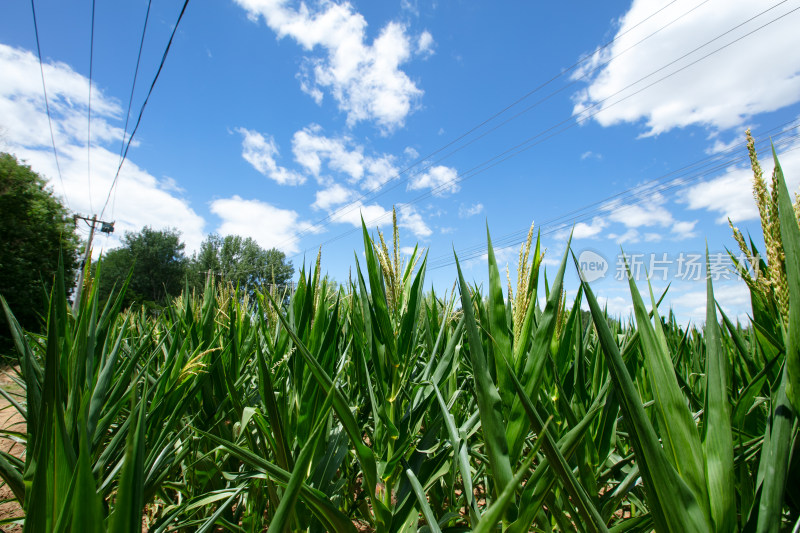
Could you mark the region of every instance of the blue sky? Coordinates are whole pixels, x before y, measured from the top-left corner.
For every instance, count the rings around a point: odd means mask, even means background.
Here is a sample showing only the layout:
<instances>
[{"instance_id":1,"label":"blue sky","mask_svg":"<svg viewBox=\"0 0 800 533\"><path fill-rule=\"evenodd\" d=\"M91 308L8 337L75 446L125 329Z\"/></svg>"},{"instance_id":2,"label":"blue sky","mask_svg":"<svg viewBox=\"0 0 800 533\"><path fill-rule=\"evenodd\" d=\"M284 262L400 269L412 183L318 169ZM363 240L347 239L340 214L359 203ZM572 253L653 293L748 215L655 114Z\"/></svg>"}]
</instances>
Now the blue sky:
<instances>
[{"instance_id":1,"label":"blue sky","mask_svg":"<svg viewBox=\"0 0 800 533\"><path fill-rule=\"evenodd\" d=\"M360 251L359 213L371 227L390 231L392 205L397 206L402 246L418 243L429 250L428 284L444 292L455 279L452 249L459 253L467 276L480 283L486 280L485 243L488 220L499 261L515 274L518 248L532 221L543 233L548 272L555 269L573 224L575 252L590 250L604 259L609 270L592 284L614 314L628 313L628 285L614 279L620 248L659 273L656 290L672 283L666 303L684 320L703 321L705 301L704 283L685 268L708 246L713 255L734 247L726 217L761 240L743 142L747 126L758 140L775 140L791 190L800 184L800 49L796 35L800 14L798 0L759 2L704 0L552 3L394 2L294 2L238 0L190 1L113 192L108 193L117 167L147 1L96 2L92 88L91 149L86 149L91 3L39 0L35 5L60 173L56 167L45 108L30 4L16 1L5 6L0 30L0 150L12 152L50 179L54 189L77 213L99 213L109 197L103 218L116 220L117 234L97 240L100 247L114 247L123 232L147 226L179 228L191 254L209 232L252 236L264 247L280 247L298 266L323 244L323 266L341 282ZM128 129L130 133L183 3L173 0L152 3ZM744 317L750 306L745 285L720 273L716 295L731 315ZM571 295L578 286L572 266L566 282Z\"/></svg>"}]
</instances>

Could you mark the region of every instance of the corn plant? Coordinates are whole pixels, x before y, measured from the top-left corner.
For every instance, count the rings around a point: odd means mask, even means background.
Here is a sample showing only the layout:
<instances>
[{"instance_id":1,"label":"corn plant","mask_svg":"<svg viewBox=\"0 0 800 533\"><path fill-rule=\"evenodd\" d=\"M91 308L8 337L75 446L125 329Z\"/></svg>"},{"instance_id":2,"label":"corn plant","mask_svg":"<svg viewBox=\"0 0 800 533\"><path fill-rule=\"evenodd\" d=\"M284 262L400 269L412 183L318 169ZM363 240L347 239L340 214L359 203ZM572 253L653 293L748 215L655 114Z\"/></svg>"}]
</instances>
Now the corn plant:
<instances>
[{"instance_id":1,"label":"corn plant","mask_svg":"<svg viewBox=\"0 0 800 533\"><path fill-rule=\"evenodd\" d=\"M334 290L320 263L302 269L296 291L289 297L272 290L246 292L210 277L203 291L185 293L161 311L122 307L125 285L109 301L101 301L94 280L72 313L67 303L61 275L54 279L44 335L23 331L3 303L19 357L22 398L4 392L5 399L27 420L26 432L3 431L26 445L23 459L0 452L0 475L25 513L25 531L140 531L236 531L516 532L541 531L777 532L797 529L800 516L797 404L800 333L800 227L777 160L771 190L759 187L768 252L765 260L737 229L733 235L748 258L736 268L751 271L751 323L734 323L717 302L709 279L705 326L684 326L658 308L666 295L647 290L648 304L630 279L633 317L620 320L601 309L588 282L568 301L563 282L570 260L569 242L551 281L541 267L544 252L532 229L521 250L515 290L504 291L488 228L487 294L465 278L457 259L457 279L451 294L425 290L426 255L417 249L403 262L395 220L390 249L380 231L375 239L362 223L364 260L355 255L353 277ZM590 320L580 310L588 304Z\"/></svg>"}]
</instances>

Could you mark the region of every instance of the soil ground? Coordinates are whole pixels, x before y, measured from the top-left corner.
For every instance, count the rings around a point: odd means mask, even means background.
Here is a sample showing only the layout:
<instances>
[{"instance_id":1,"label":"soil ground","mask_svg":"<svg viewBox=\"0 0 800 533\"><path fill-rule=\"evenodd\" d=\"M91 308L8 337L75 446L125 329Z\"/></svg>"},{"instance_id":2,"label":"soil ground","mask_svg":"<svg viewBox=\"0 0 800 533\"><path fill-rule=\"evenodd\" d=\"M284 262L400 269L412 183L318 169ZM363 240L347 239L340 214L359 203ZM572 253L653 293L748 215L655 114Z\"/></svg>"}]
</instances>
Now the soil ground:
<instances>
[{"instance_id":1,"label":"soil ground","mask_svg":"<svg viewBox=\"0 0 800 533\"><path fill-rule=\"evenodd\" d=\"M0 430L7 431L26 432L25 420L9 402L5 397L0 395ZM11 368L2 368L0 372L0 388L13 396L21 393L21 388L8 376L16 374L17 369ZM0 433L0 450L22 458L25 451L24 445ZM18 502L16 500L0 504L0 521L23 516L23 512ZM14 498L13 492L5 484L0 481L0 502ZM22 532L22 527L14 524L0 525L0 532L11 533Z\"/></svg>"}]
</instances>

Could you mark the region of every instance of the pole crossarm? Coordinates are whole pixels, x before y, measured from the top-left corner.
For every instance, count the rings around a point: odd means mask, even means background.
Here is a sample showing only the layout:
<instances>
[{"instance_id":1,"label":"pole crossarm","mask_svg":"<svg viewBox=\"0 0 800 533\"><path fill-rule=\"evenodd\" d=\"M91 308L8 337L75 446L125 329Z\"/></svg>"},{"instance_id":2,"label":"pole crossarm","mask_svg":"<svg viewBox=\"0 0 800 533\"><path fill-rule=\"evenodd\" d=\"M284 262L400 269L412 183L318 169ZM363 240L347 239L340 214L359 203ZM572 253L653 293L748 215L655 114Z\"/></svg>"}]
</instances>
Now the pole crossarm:
<instances>
[{"instance_id":1,"label":"pole crossarm","mask_svg":"<svg viewBox=\"0 0 800 533\"><path fill-rule=\"evenodd\" d=\"M80 263L80 267L78 271L78 276L76 289L72 307L73 314L77 312L82 293L84 283L84 279L87 263L90 255L92 242L96 226L100 223L100 232L108 234L113 233L114 229L114 221L104 221L97 218L97 214L90 217L78 214L72 216L76 223L79 219L85 221L90 227L90 232L87 240L83 258Z\"/></svg>"}]
</instances>

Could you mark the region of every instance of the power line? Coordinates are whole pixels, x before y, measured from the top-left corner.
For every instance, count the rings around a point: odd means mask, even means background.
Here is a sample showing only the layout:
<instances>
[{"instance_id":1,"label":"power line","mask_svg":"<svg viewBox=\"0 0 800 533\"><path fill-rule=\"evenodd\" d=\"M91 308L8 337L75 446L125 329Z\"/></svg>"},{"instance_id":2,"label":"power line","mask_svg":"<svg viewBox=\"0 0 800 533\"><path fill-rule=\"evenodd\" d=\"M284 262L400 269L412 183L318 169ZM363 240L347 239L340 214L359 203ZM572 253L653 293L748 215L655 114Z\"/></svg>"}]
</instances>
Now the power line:
<instances>
[{"instance_id":1,"label":"power line","mask_svg":"<svg viewBox=\"0 0 800 533\"><path fill-rule=\"evenodd\" d=\"M584 115L589 111L599 106L628 89L673 65L782 4L789 0L783 0L731 28L674 60L631 83L621 89L583 109L580 113L571 116L495 156L459 174L455 178L448 180L404 204L411 205L429 197L446 188L482 173L515 156L530 149L559 134L594 117L601 112L611 108L661 82L698 63L800 9L799 7L783 14L672 72L590 114ZM358 231L360 228L353 228L293 256L298 257L310 249L325 245ZM389 212L370 221L370 225L389 219ZM397 187L399 182L386 189L381 195ZM575 121L565 127L560 127L574 120ZM533 142L544 135L547 135L537 142Z\"/></svg>"},{"instance_id":2,"label":"power line","mask_svg":"<svg viewBox=\"0 0 800 533\"><path fill-rule=\"evenodd\" d=\"M578 78L556 90L482 134L451 151L435 161L428 163L409 176L385 189L386 185L427 161L432 157L459 142L563 76L572 71L598 53L604 50L624 36L655 16L677 1L673 0L621 33L617 34L614 38L599 46L591 53L583 57L548 80L542 83L499 111L443 146L418 159L392 177L361 194L359 197L336 209L315 223L312 227L336 218L340 218L356 209L359 203L368 198L371 200L384 195L412 178L421 174L425 171L536 107L555 95L587 77L621 55L663 30L711 0L705 0L611 58L595 67ZM309 229L300 231L296 236L283 242L279 247L311 232Z\"/></svg>"},{"instance_id":3,"label":"power line","mask_svg":"<svg viewBox=\"0 0 800 533\"><path fill-rule=\"evenodd\" d=\"M119 166L122 165L125 144L132 105L141 58L149 17L152 1L153 0L149 0L144 21L133 79L126 116L125 124L122 137L119 158ZM112 204L112 219L115 205L116 193L116 189L114 189L114 201Z\"/></svg>"},{"instance_id":4,"label":"power line","mask_svg":"<svg viewBox=\"0 0 800 533\"><path fill-rule=\"evenodd\" d=\"M31 0L31 5L33 17L37 51L41 75L46 110L54 156L59 177L64 193L64 199L67 204L68 209L71 209L63 179L54 137L52 121L48 100L40 45L38 28L34 0Z\"/></svg>"},{"instance_id":5,"label":"power line","mask_svg":"<svg viewBox=\"0 0 800 533\"><path fill-rule=\"evenodd\" d=\"M160 64L152 82L146 97L141 107L137 120L126 145L123 154L122 159L119 164L107 196L100 217L104 213L110 199L119 177L120 171L125 160L132 141L139 126L146 106L152 93L156 83L163 68L174 38L190 0L185 0L162 57Z\"/></svg>"},{"instance_id":6,"label":"power line","mask_svg":"<svg viewBox=\"0 0 800 533\"><path fill-rule=\"evenodd\" d=\"M623 212L639 205L652 198L652 194L660 194L697 181L733 164L744 162L749 159L747 155L742 155L729 160L725 160L705 172L683 179L677 178L659 187L650 188L646 187L640 189L632 188L627 191L636 191L626 198L637 198L634 202L628 203L614 209L607 209L608 202L620 194L603 199L571 213L579 212L596 205L603 204L600 208L590 211L580 213L572 217L561 216L553 218L540 225L541 230L540 235L544 236L566 230L578 223L586 221L604 213L610 214ZM493 240L493 246L497 249L522 244L527 236L527 227ZM485 243L462 249L459 253L459 261L477 258L487 253L488 248ZM455 264L454 258L444 255L431 260L428 265L428 270L437 270ZM800 137L797 133L775 142L776 147L784 146ZM789 153L799 149L800 147L794 147L782 153ZM730 150L741 149L743 142ZM770 139L762 139L759 144L766 142Z\"/></svg>"},{"instance_id":7,"label":"power line","mask_svg":"<svg viewBox=\"0 0 800 533\"><path fill-rule=\"evenodd\" d=\"M91 185L91 106L92 88L93 66L93 48L94 38L95 16L95 7L96 1L92 0L91 30L90 37L90 50L89 73L89 88L87 112L87 167L88 197L91 211L94 212L92 204Z\"/></svg>"},{"instance_id":8,"label":"power line","mask_svg":"<svg viewBox=\"0 0 800 533\"><path fill-rule=\"evenodd\" d=\"M651 191L658 192L685 185L729 166L746 160L747 156L738 156L733 159L722 159L727 156L735 153L743 147L746 143L740 143L735 146L723 151L693 162L648 181L599 200L546 221L539 226L543 227L558 222L563 219L576 220L587 209L597 206L607 205L611 201L621 198L620 202ZM797 128L800 124L800 119L795 119L767 130L756 143L762 144L771 139L771 136L778 136ZM497 244L503 239L527 236L528 227L493 240ZM800 132L776 141L778 146L785 144L800 137ZM485 245L480 244L471 248L463 249L462 252L469 252L481 249L485 249ZM450 255L446 254L428 262L432 264L443 259L447 259ZM661 184L662 189L656 189L659 184L671 176L675 176L665 184ZM602 208L593 213L604 212ZM691 174L702 169L702 173Z\"/></svg>"},{"instance_id":9,"label":"power line","mask_svg":"<svg viewBox=\"0 0 800 533\"><path fill-rule=\"evenodd\" d=\"M606 208L609 202L627 194L619 202L634 198L639 199L616 210L620 212L642 203L656 193L662 193L679 187L683 187L729 166L747 160L747 156L738 156L733 159L723 160L720 164L720 153L710 157L685 166L637 187L633 187L609 197L599 200L581 208L548 220L541 224L539 228L547 228L541 235L545 235L558 231L563 230L574 224L588 220L598 215L613 211ZM676 173L710 160L717 165L701 173L686 177L679 176L658 187L656 182ZM493 239L493 244L498 248L521 243L527 235L528 228L524 228L498 238ZM470 259L481 256L487 249L485 244L480 244L461 250L464 259ZM429 261L429 269L434 270L454 264L453 260L446 254ZM775 144L780 146L800 137L800 132L785 138ZM731 153L741 148L741 144L722 153ZM585 210L595 206L601 206L591 212ZM768 138L763 138L759 143L767 142ZM784 132L793 129L788 127ZM797 127L798 123L794 123L793 127Z\"/></svg>"},{"instance_id":10,"label":"power line","mask_svg":"<svg viewBox=\"0 0 800 533\"><path fill-rule=\"evenodd\" d=\"M660 193L698 181L704 177L735 164L745 161L749 158L745 155L723 160L721 156L725 154L731 154L741 149L744 143L740 144L721 153L695 162L643 184L625 190L587 205L583 207L550 219L541 224L540 227L551 227L556 224L561 228L568 226L572 223L591 218L601 213L609 212L606 206L613 200L620 202L633 198L639 198L643 201L647 199L646 195ZM496 244L503 246L505 242L517 242L528 234L526 228L493 240ZM684 170L699 166L702 168L712 164L715 166L693 175L688 172L681 174L666 183L659 186L658 182L668 177ZM787 144L791 141L800 138L800 134L796 133L777 141L778 147ZM462 253L469 253L480 250L485 252L485 244L480 244L469 248L462 249ZM429 264L433 264L449 259L448 254L432 260ZM797 127L798 123L791 127L777 133L779 135ZM758 143L765 143L770 138L765 135ZM596 206L601 206L593 211L586 212L586 210Z\"/></svg>"}]
</instances>

